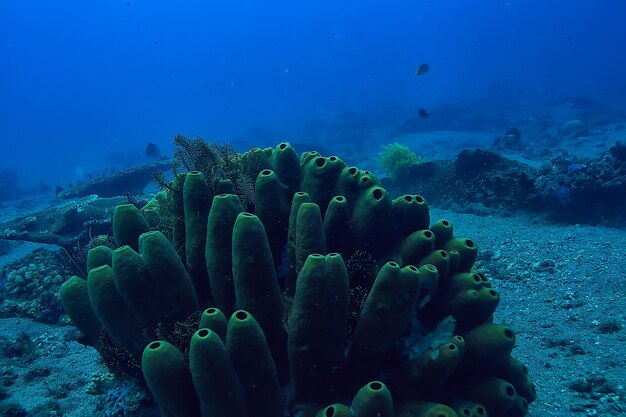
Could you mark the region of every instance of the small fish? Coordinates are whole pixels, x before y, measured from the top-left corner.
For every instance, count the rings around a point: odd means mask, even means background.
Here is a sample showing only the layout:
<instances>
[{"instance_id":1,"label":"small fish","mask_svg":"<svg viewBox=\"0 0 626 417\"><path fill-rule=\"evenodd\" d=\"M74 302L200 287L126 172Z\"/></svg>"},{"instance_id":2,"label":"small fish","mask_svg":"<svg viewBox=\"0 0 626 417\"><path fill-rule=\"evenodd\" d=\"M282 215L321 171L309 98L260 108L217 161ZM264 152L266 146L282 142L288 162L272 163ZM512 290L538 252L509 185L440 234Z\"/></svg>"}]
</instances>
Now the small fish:
<instances>
[{"instance_id":1,"label":"small fish","mask_svg":"<svg viewBox=\"0 0 626 417\"><path fill-rule=\"evenodd\" d=\"M422 108L420 108L418 111L418 115L423 119L428 119L430 115L430 111L429 113L426 109Z\"/></svg>"},{"instance_id":2,"label":"small fish","mask_svg":"<svg viewBox=\"0 0 626 417\"><path fill-rule=\"evenodd\" d=\"M145 151L145 155L148 157L157 159L161 159L161 152L159 148L155 143L149 142L146 147Z\"/></svg>"},{"instance_id":3,"label":"small fish","mask_svg":"<svg viewBox=\"0 0 626 417\"><path fill-rule=\"evenodd\" d=\"M418 76L420 76L428 72L430 68L429 69L429 64L425 63L422 63L418 68L415 73Z\"/></svg>"},{"instance_id":4,"label":"small fish","mask_svg":"<svg viewBox=\"0 0 626 417\"><path fill-rule=\"evenodd\" d=\"M521 135L520 130L514 127L509 129L505 132L505 136L510 136L514 137L519 140L520 138L521 140Z\"/></svg>"}]
</instances>

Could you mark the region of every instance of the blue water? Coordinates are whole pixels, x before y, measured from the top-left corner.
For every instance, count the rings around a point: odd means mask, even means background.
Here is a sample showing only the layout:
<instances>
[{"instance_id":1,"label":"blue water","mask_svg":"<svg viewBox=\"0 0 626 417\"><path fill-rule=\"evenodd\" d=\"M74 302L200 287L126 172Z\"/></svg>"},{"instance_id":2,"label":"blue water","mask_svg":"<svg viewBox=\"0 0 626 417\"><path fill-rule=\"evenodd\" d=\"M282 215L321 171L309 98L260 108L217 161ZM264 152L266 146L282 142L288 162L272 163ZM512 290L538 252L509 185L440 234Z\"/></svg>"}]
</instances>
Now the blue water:
<instances>
[{"instance_id":1,"label":"blue water","mask_svg":"<svg viewBox=\"0 0 626 417\"><path fill-rule=\"evenodd\" d=\"M610 103L622 103L626 94L624 45L626 5L622 0L585 1L557 0L461 1L425 0L383 2L375 1L167 1L3 0L0 5L0 169L15 169L23 183L54 185L78 180L93 170L145 161L144 148L148 140L157 143L165 154L171 151L171 137L177 133L233 143L240 149L308 137L315 126L346 118L372 124L400 124L422 107L431 110L441 106L500 97L494 107L506 105L502 97L518 100L550 100L575 94ZM430 72L418 78L414 70L423 62L430 64Z\"/></svg>"}]
</instances>

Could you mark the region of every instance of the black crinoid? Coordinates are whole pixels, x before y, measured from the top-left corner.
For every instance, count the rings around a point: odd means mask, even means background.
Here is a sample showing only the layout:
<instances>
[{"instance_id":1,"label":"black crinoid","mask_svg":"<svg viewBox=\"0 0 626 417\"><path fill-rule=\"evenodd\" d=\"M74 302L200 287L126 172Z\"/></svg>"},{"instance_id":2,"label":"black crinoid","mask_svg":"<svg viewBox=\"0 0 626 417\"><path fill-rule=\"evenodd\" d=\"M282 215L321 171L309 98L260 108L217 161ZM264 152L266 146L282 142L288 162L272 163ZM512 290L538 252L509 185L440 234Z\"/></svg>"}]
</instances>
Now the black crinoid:
<instances>
[{"instance_id":1,"label":"black crinoid","mask_svg":"<svg viewBox=\"0 0 626 417\"><path fill-rule=\"evenodd\" d=\"M214 195L224 191L234 191L246 207L251 207L254 203L254 178L249 175L250 170L245 167L254 161L244 161L231 144L226 143L222 144L210 143L199 137L191 139L179 134L174 137L173 141L176 148L173 155L171 178L190 172L198 172L202 173ZM164 172L160 171L155 174L154 181L159 188L167 193L182 193L182 183L170 180Z\"/></svg>"}]
</instances>

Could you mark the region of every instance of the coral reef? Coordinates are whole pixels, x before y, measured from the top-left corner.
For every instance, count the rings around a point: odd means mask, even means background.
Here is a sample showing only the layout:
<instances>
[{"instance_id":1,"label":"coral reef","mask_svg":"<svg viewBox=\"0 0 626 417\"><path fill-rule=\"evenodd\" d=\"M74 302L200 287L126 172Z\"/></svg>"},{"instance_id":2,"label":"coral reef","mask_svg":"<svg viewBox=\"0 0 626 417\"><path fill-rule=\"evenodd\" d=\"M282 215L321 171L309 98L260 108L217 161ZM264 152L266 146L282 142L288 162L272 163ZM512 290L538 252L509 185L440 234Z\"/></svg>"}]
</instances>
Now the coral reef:
<instances>
[{"instance_id":1,"label":"coral reef","mask_svg":"<svg viewBox=\"0 0 626 417\"><path fill-rule=\"evenodd\" d=\"M131 379L116 379L113 374L106 373L93 375L92 381L87 388L87 392L91 395L97 396L99 400L96 410L102 417L123 417L127 416L142 417L140 416L151 417L155 415L154 411L150 405L151 401L149 395L144 388Z\"/></svg>"},{"instance_id":2,"label":"coral reef","mask_svg":"<svg viewBox=\"0 0 626 417\"><path fill-rule=\"evenodd\" d=\"M78 245L86 246L93 236L110 233L113 209L116 205L129 202L127 197L99 198L94 195L60 205L17 216L4 222L0 223L0 239L15 240L58 245L67 249L72 248Z\"/></svg>"},{"instance_id":3,"label":"coral reef","mask_svg":"<svg viewBox=\"0 0 626 417\"><path fill-rule=\"evenodd\" d=\"M563 137L568 138L577 138L587 136L589 135L589 131L583 122L577 119L573 119L568 121L562 125L560 129L560 133Z\"/></svg>"},{"instance_id":4,"label":"coral reef","mask_svg":"<svg viewBox=\"0 0 626 417\"><path fill-rule=\"evenodd\" d=\"M11 242L4 240L0 240L0 256L3 256L7 254L11 251L12 247Z\"/></svg>"},{"instance_id":5,"label":"coral reef","mask_svg":"<svg viewBox=\"0 0 626 417\"><path fill-rule=\"evenodd\" d=\"M63 312L59 299L60 286L73 271L67 266L67 261L60 253L38 248L25 257L3 267L2 274L2 284L0 288L0 317L20 317L29 318L44 323L57 323Z\"/></svg>"},{"instance_id":6,"label":"coral reef","mask_svg":"<svg viewBox=\"0 0 626 417\"><path fill-rule=\"evenodd\" d=\"M158 161L132 166L102 177L95 178L80 184L71 186L65 189L57 188L57 197L63 199L86 197L95 194L102 198L107 198L121 196L128 194L134 195L142 193L144 188L151 182L155 173L162 170L169 168L171 162L166 160Z\"/></svg>"},{"instance_id":7,"label":"coral reef","mask_svg":"<svg viewBox=\"0 0 626 417\"><path fill-rule=\"evenodd\" d=\"M617 141L615 145L610 147L609 149L609 153L610 155L616 162L621 163L625 163L626 161L626 145L625 145L619 141Z\"/></svg>"},{"instance_id":8,"label":"coral reef","mask_svg":"<svg viewBox=\"0 0 626 417\"><path fill-rule=\"evenodd\" d=\"M35 344L31 338L27 333L21 333L15 338L9 338L4 336L0 336L0 358L19 358L24 362L31 362L37 354Z\"/></svg>"},{"instance_id":9,"label":"coral reef","mask_svg":"<svg viewBox=\"0 0 626 417\"><path fill-rule=\"evenodd\" d=\"M396 182L391 179L383 179L383 185L397 192L415 192L428 197L430 203L438 207L465 206L477 203L484 205L491 210L503 213L510 213L528 206L537 199L537 193L535 189L535 169L514 161L509 160L493 152L479 149L461 151L456 159L452 161L437 161L425 163L409 177L404 177Z\"/></svg>"},{"instance_id":10,"label":"coral reef","mask_svg":"<svg viewBox=\"0 0 626 417\"><path fill-rule=\"evenodd\" d=\"M565 157L553 158L551 163L538 169L506 158L494 152L478 149L461 151L455 160L424 162L412 171L412 175L398 178L383 178L382 184L394 192L411 192L427 196L431 204L443 208L453 208L458 211L491 214L495 212L508 215L520 210L540 215L554 221L565 223L579 223L621 225L626 221L626 160L624 156L625 145L618 143L597 159Z\"/></svg>"},{"instance_id":11,"label":"coral reef","mask_svg":"<svg viewBox=\"0 0 626 417\"><path fill-rule=\"evenodd\" d=\"M240 158L255 158L254 214L245 211L240 199L231 192L211 194L208 181L198 171L176 176L167 190L140 210L130 204L116 207L112 224L118 248L96 247L89 251L87 280L75 276L62 285L61 298L68 315L85 336L84 341L97 349L113 369L143 376L163 416L281 416L287 410L297 416L483 416L524 416L536 395L524 365L511 356L516 336L509 327L492 322L500 298L486 277L473 267L478 251L475 241L455 236L452 224L444 219L431 223L427 202L420 195L404 195L393 199L372 173L348 166L336 156L324 157L313 151L298 156L290 145L283 142L274 149L252 150ZM150 230L164 206L182 220L168 240L162 232Z\"/></svg>"},{"instance_id":12,"label":"coral reef","mask_svg":"<svg viewBox=\"0 0 626 417\"><path fill-rule=\"evenodd\" d=\"M391 144L384 145L378 160L378 164L392 179L398 179L405 175L411 175L411 171L421 163L421 159L405 145L398 143L389 143Z\"/></svg>"},{"instance_id":13,"label":"coral reef","mask_svg":"<svg viewBox=\"0 0 626 417\"><path fill-rule=\"evenodd\" d=\"M543 209L547 211L551 218L570 223L618 224L626 222L626 160L624 156L626 146L618 143L607 151L598 159L568 159L564 158L554 159L551 165L543 168L537 180L537 185L543 204Z\"/></svg>"},{"instance_id":14,"label":"coral reef","mask_svg":"<svg viewBox=\"0 0 626 417\"><path fill-rule=\"evenodd\" d=\"M0 405L0 415L8 417L28 417L27 411L17 404L9 402L2 402Z\"/></svg>"},{"instance_id":15,"label":"coral reef","mask_svg":"<svg viewBox=\"0 0 626 417\"><path fill-rule=\"evenodd\" d=\"M521 132L516 128L510 128L505 132L503 136L499 136L495 138L491 146L493 149L501 151L524 151L530 148L530 145L525 142L522 138Z\"/></svg>"}]
</instances>

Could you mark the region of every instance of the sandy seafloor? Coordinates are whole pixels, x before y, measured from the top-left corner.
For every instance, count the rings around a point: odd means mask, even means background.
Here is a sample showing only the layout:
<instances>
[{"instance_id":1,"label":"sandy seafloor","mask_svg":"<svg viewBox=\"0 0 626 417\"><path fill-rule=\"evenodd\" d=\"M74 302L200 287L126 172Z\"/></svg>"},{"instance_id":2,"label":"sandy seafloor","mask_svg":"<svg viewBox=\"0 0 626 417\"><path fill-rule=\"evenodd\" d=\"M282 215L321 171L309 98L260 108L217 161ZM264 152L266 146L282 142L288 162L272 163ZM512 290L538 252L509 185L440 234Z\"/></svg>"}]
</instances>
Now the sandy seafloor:
<instances>
[{"instance_id":1,"label":"sandy seafloor","mask_svg":"<svg viewBox=\"0 0 626 417\"><path fill-rule=\"evenodd\" d=\"M624 327L626 291L626 231L592 226L565 226L542 223L526 216L502 217L484 217L431 209L431 219L445 218L452 221L457 235L472 237L480 246L479 263L493 281L493 285L501 294L501 302L496 315L496 321L510 325L517 333L517 345L513 354L527 364L538 391L538 398L531 407L530 416L626 415L626 331ZM73 341L71 326L44 325L23 319L0 319L0 334L11 338L25 330L35 342L39 355L31 364L5 358L3 366L13 366L19 375L13 386L7 388L10 398L28 410L49 401L58 401L64 416L93 416L98 397L85 392L93 374L103 371L95 351ZM26 382L26 374L44 368L52 370L49 376L38 376Z\"/></svg>"},{"instance_id":2,"label":"sandy seafloor","mask_svg":"<svg viewBox=\"0 0 626 417\"><path fill-rule=\"evenodd\" d=\"M432 219L445 218L453 222L456 234L470 237L479 244L479 264L502 296L494 321L510 325L517 333L517 342L513 354L528 366L530 375L537 388L538 398L531 406L529 416L626 415L626 332L624 328L626 313L626 231L594 226L542 224L527 216L501 218L459 214L433 209L431 213Z\"/></svg>"}]
</instances>

